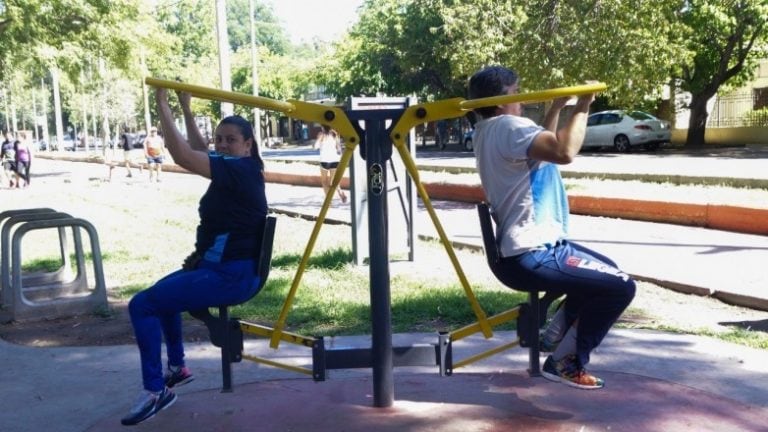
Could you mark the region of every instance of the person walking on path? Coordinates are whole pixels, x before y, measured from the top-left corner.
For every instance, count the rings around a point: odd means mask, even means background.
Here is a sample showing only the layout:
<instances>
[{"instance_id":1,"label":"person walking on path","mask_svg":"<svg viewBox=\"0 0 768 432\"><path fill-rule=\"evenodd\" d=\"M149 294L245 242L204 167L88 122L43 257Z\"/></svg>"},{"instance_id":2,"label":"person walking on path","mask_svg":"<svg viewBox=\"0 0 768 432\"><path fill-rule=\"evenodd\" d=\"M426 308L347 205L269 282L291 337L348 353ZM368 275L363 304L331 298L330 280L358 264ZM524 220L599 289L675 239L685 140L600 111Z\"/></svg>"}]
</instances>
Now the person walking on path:
<instances>
[{"instance_id":1,"label":"person walking on path","mask_svg":"<svg viewBox=\"0 0 768 432\"><path fill-rule=\"evenodd\" d=\"M604 381L586 371L592 350L599 345L611 327L634 298L635 282L610 259L567 239L569 210L567 197L558 165L570 163L579 152L584 138L589 107L595 96L591 94L579 97L569 118L561 129L557 129L559 114L569 98L555 99L545 117L543 127L521 116L521 104L515 103L479 108L474 111L480 118L476 125L473 142L477 168L484 191L495 218L502 266L507 273L506 281L527 290L557 290L566 294L564 315L566 319L565 334L551 355L545 361L542 372L545 378L583 389L596 389L604 386ZM479 71L469 79L469 100L515 94L518 90L518 76L513 70L493 65Z\"/></svg>"},{"instance_id":2,"label":"person walking on path","mask_svg":"<svg viewBox=\"0 0 768 432\"><path fill-rule=\"evenodd\" d=\"M15 155L16 141L12 133L10 131L5 133L5 138L0 149L0 161L2 161L2 166L3 182L7 181L10 188L15 187L19 182L16 166L16 159Z\"/></svg>"},{"instance_id":3,"label":"person walking on path","mask_svg":"<svg viewBox=\"0 0 768 432\"><path fill-rule=\"evenodd\" d=\"M319 150L321 182L324 192L324 196L328 194L333 179L340 160L340 155L342 151L341 145L338 134L336 131L327 126L323 125L321 130L314 144L314 148ZM347 196L339 185L337 192L342 203L347 203Z\"/></svg>"},{"instance_id":4,"label":"person walking on path","mask_svg":"<svg viewBox=\"0 0 768 432\"><path fill-rule=\"evenodd\" d=\"M239 116L225 117L215 129L215 151L211 152L197 127L189 105L189 94L180 94L179 98L186 121L187 141L176 128L165 88L156 89L158 112L170 153L178 165L211 181L197 208L201 219L198 225L194 252L186 258L181 269L166 276L147 289L136 294L129 302L129 313L140 354L143 389L130 411L121 421L123 425L136 425L175 403L177 396L170 388L190 382L194 377L184 363L181 312L228 304L242 303L257 293L259 282L256 266L268 209L265 191L264 165L255 144L252 127L248 121ZM166 346L168 370L163 374L162 353L163 338Z\"/></svg>"},{"instance_id":5,"label":"person walking on path","mask_svg":"<svg viewBox=\"0 0 768 432\"><path fill-rule=\"evenodd\" d=\"M133 150L133 146L134 136L130 132L126 125L123 130L123 134L121 136L121 146L123 150L123 155L124 165L127 171L126 177L132 177L132 171L131 167ZM142 170L142 166L143 165L139 164L140 173Z\"/></svg>"},{"instance_id":6,"label":"person walking on path","mask_svg":"<svg viewBox=\"0 0 768 432\"><path fill-rule=\"evenodd\" d=\"M160 175L162 171L162 165L164 161L165 146L163 138L158 135L158 131L156 127L152 127L149 134L144 141L144 148L146 160L148 164L149 176L150 182L153 182L153 176L156 182L160 182Z\"/></svg>"},{"instance_id":7,"label":"person walking on path","mask_svg":"<svg viewBox=\"0 0 768 432\"><path fill-rule=\"evenodd\" d=\"M28 187L30 184L30 170L32 159L32 151L26 132L19 132L19 139L14 143L15 161L17 177L16 188L20 187L21 180L23 179L24 183L23 187Z\"/></svg>"}]
</instances>

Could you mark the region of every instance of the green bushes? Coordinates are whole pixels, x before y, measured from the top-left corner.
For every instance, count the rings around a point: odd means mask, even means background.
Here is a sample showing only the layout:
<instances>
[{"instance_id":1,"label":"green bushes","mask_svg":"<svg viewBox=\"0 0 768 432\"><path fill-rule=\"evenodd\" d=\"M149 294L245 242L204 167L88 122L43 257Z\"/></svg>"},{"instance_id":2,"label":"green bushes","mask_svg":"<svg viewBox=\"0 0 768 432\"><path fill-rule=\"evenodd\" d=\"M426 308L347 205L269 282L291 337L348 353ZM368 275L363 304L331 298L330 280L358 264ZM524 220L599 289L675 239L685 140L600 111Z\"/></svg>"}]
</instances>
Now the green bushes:
<instances>
[{"instance_id":1,"label":"green bushes","mask_svg":"<svg viewBox=\"0 0 768 432\"><path fill-rule=\"evenodd\" d=\"M764 127L768 126L768 107L763 107L763 108L755 110L749 112L744 116L743 121L744 126L751 127Z\"/></svg>"}]
</instances>

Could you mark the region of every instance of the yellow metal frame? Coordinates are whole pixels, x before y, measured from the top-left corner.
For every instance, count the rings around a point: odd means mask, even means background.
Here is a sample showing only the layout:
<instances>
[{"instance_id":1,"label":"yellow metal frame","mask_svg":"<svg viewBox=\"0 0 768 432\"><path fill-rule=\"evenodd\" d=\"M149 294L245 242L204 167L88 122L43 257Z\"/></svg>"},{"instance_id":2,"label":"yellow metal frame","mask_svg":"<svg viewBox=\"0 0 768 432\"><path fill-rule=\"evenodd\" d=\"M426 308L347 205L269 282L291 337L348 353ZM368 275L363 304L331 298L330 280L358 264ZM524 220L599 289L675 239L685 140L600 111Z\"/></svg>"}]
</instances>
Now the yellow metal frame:
<instances>
[{"instance_id":1,"label":"yellow metal frame","mask_svg":"<svg viewBox=\"0 0 768 432\"><path fill-rule=\"evenodd\" d=\"M274 367L280 368L295 372L312 376L314 373L312 369L291 365L244 353L243 352L242 357L251 361ZM290 332L280 331L279 336L282 341L311 348L314 348L317 343L317 339ZM275 330L266 326L242 321L240 321L240 328L243 332L266 338L270 338L274 335Z\"/></svg>"},{"instance_id":2,"label":"yellow metal frame","mask_svg":"<svg viewBox=\"0 0 768 432\"><path fill-rule=\"evenodd\" d=\"M293 100L286 102L178 82L147 77L145 81L147 85L165 88L188 93L193 96L278 111L301 120L320 123L336 129L345 141L345 148L329 190L325 198L286 299L273 329L267 327L241 322L241 328L247 332L270 338L270 347L277 349L281 340L306 346L313 339L284 331L286 321L303 274L336 190L340 183L359 142L359 135L344 111L339 108ZM390 136L417 188L419 194L444 246L477 319L476 323L470 324L451 333L452 340L457 340L480 331L487 339L493 336L492 327L518 317L518 308L487 318L476 298L434 209L419 176L418 170L406 145L405 141L411 128L421 123L458 117L476 108L512 103L528 103L539 102L567 96L575 96L603 91L608 87L603 82L541 91L470 100L456 98L421 104L408 107L394 126ZM460 367L520 344L514 342L471 357L455 364L454 367ZM290 366L252 356L243 357L270 365L311 374L307 369Z\"/></svg>"},{"instance_id":3,"label":"yellow metal frame","mask_svg":"<svg viewBox=\"0 0 768 432\"><path fill-rule=\"evenodd\" d=\"M301 345L306 347L313 348L318 340L312 337L308 337L294 333L284 331L280 333L280 340L297 345ZM240 327L243 332L271 339L275 330L269 327L244 321L240 321Z\"/></svg>"},{"instance_id":4,"label":"yellow metal frame","mask_svg":"<svg viewBox=\"0 0 768 432\"><path fill-rule=\"evenodd\" d=\"M391 135L393 142L404 141L410 129L421 123L459 117L477 108L514 103L532 103L545 101L568 96L576 96L604 91L608 87L603 82L584 85L565 87L540 91L468 100L461 98L455 98L414 105L407 108L392 130Z\"/></svg>"},{"instance_id":5,"label":"yellow metal frame","mask_svg":"<svg viewBox=\"0 0 768 432\"><path fill-rule=\"evenodd\" d=\"M246 354L242 354L242 358L258 363L287 370L294 372L301 373L307 375L313 376L314 374L313 370L306 368L300 367L278 362L261 357Z\"/></svg>"},{"instance_id":6,"label":"yellow metal frame","mask_svg":"<svg viewBox=\"0 0 768 432\"><path fill-rule=\"evenodd\" d=\"M519 337L515 341L498 346L458 361L454 361L452 366L454 370L472 363L482 360L505 350L519 346L520 342ZM520 309L520 305L514 308L500 313L487 318L487 324L492 328L513 320L519 317ZM453 342L463 339L482 331L483 329L480 322L476 322L457 329L449 333L450 340Z\"/></svg>"}]
</instances>

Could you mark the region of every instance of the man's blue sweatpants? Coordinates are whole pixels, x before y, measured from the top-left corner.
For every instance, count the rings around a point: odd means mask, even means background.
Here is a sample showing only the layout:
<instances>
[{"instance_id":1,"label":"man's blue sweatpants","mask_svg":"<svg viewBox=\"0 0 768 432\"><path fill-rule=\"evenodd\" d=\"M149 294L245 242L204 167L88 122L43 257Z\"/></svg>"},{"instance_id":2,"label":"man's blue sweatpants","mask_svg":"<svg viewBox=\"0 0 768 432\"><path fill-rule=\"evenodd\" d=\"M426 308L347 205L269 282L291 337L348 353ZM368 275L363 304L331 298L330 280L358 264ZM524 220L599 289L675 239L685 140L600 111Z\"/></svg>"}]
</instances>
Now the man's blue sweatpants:
<instances>
[{"instance_id":1,"label":"man's blue sweatpants","mask_svg":"<svg viewBox=\"0 0 768 432\"><path fill-rule=\"evenodd\" d=\"M579 244L562 239L555 244L542 249L533 250L513 257L506 257L501 260L505 279L525 291L537 290L541 291L556 290L566 294L565 309L567 320L572 323L578 317L577 332L577 354L582 365L586 365L589 361L591 351L599 345L611 327L634 298L636 287L634 280L628 275L620 270L612 260Z\"/></svg>"}]
</instances>

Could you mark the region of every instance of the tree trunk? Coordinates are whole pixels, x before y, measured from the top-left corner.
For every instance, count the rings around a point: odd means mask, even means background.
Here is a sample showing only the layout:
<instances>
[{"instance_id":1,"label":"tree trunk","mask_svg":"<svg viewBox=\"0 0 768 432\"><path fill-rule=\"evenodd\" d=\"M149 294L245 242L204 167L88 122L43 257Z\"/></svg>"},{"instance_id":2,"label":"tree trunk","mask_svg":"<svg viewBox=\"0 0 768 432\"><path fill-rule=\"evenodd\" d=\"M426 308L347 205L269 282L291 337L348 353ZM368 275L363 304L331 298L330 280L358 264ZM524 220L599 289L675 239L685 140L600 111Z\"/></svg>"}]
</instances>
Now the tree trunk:
<instances>
[{"instance_id":1,"label":"tree trunk","mask_svg":"<svg viewBox=\"0 0 768 432\"><path fill-rule=\"evenodd\" d=\"M59 70L51 67L50 74L51 72L54 101L55 131L56 129L56 150L63 150L64 131L61 104L59 78Z\"/></svg>"},{"instance_id":2,"label":"tree trunk","mask_svg":"<svg viewBox=\"0 0 768 432\"><path fill-rule=\"evenodd\" d=\"M688 132L685 144L685 147L692 148L705 146L705 140L706 124L708 116L707 109L707 101L711 97L703 94L693 94L690 106L690 115Z\"/></svg>"}]
</instances>

